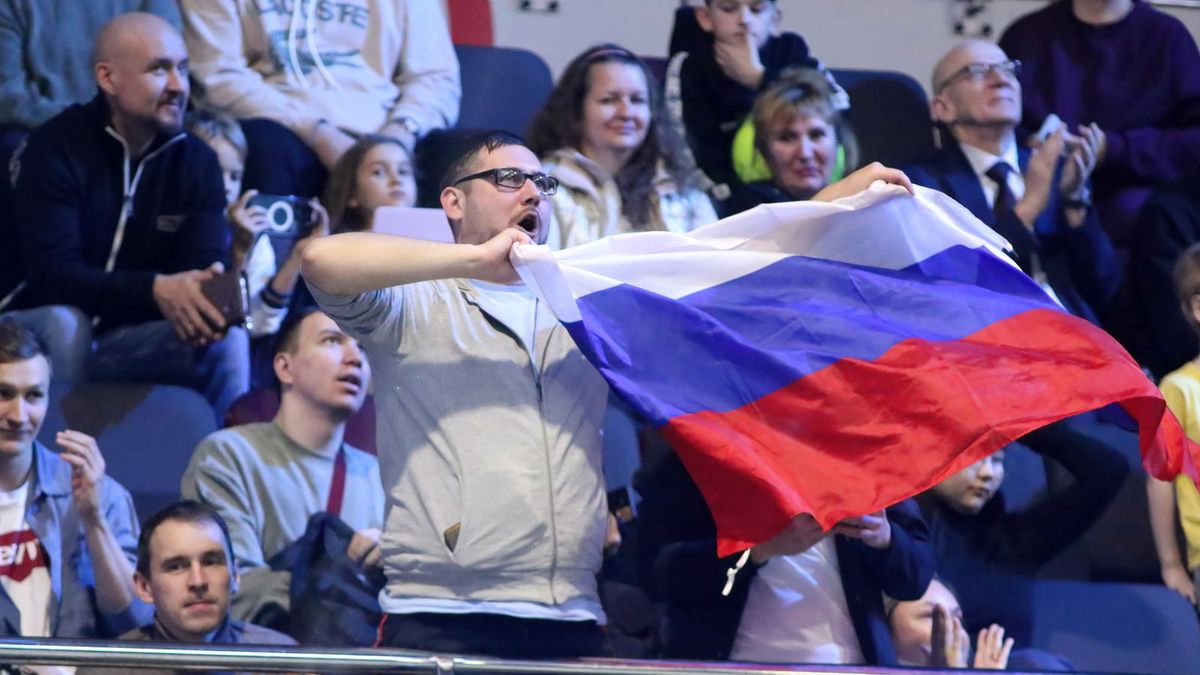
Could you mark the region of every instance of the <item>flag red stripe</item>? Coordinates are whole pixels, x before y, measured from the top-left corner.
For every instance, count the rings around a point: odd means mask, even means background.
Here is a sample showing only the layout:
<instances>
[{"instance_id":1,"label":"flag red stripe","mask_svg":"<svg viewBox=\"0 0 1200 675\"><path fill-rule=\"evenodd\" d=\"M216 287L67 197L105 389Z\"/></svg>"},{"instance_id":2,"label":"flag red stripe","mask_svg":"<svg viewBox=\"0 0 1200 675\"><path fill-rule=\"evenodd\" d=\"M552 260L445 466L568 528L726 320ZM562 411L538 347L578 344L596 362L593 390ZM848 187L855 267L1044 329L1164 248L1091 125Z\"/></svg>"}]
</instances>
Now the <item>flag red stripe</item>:
<instances>
[{"instance_id":1,"label":"flag red stripe","mask_svg":"<svg viewBox=\"0 0 1200 675\"><path fill-rule=\"evenodd\" d=\"M965 338L942 342L914 339L902 341L874 360L843 359L735 410L723 413L702 412L674 418L662 429L702 490L716 521L723 556L771 538L797 513L810 512L826 527L845 517L872 512L918 493L1030 431L1063 418L1119 401L1139 423L1145 464L1152 473L1167 475L1182 470L1195 479L1200 450L1187 440L1154 386L1112 337L1083 320L1052 310L1031 310L997 322Z\"/></svg>"}]
</instances>

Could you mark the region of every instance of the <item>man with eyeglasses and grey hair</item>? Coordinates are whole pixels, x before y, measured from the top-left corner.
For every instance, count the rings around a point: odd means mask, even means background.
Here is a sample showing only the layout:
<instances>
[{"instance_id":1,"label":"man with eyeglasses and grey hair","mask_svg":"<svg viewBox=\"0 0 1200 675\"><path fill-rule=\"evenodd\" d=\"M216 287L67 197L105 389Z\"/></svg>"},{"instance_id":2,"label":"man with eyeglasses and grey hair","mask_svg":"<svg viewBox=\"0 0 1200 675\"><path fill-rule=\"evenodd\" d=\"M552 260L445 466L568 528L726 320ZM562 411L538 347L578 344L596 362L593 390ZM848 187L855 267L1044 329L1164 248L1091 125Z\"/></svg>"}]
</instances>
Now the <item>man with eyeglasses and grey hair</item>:
<instances>
[{"instance_id":1,"label":"man with eyeglasses and grey hair","mask_svg":"<svg viewBox=\"0 0 1200 675\"><path fill-rule=\"evenodd\" d=\"M1088 186L1101 136L1094 126L1069 129L1051 119L1033 139L1019 139L1016 130L1021 117L1020 65L994 44L970 40L954 47L938 63L933 72L931 108L940 133L941 147L926 163L904 169L912 181L950 195L1011 243L1016 263L1067 311L1095 322L1117 283L1113 248L1090 205ZM1087 413L1038 429L1017 440L1043 457L1052 459L1074 477L1071 488L1018 510L1008 510L997 492L1005 471L998 455L961 470L918 498L934 541L939 575L957 589L972 633L994 622L1005 627L1020 649L1031 641L1032 577L1044 564L1072 543L1103 514L1128 472L1116 446L1128 445L1125 452L1136 452L1136 437ZM1051 669L1053 659L1033 662L1033 669ZM1025 451L1012 445L1008 453Z\"/></svg>"},{"instance_id":2,"label":"man with eyeglasses and grey hair","mask_svg":"<svg viewBox=\"0 0 1200 675\"><path fill-rule=\"evenodd\" d=\"M922 164L904 169L913 182L947 193L1011 243L1016 263L1069 312L1095 322L1116 290L1119 270L1111 244L1091 206L1089 184L1101 136L1095 125L1068 129L1052 117L1032 139L1018 139L1016 131L1021 118L1020 62L1010 60L998 46L984 41L966 41L952 48L937 64L933 72L931 109L940 135L940 149Z\"/></svg>"},{"instance_id":3,"label":"man with eyeglasses and grey hair","mask_svg":"<svg viewBox=\"0 0 1200 675\"><path fill-rule=\"evenodd\" d=\"M303 253L303 275L323 310L364 346L376 372L380 470L386 494L386 513L381 542L387 584L379 599L386 618L380 629L380 646L517 658L560 658L599 654L603 616L595 579L602 562L607 523L600 451L607 386L553 315L518 278L507 257L514 243L544 243L550 224L550 197L558 187L521 139L504 132L489 132L471 139L446 173L440 198L456 243L446 244L371 233L343 233L313 243Z\"/></svg>"}]
</instances>

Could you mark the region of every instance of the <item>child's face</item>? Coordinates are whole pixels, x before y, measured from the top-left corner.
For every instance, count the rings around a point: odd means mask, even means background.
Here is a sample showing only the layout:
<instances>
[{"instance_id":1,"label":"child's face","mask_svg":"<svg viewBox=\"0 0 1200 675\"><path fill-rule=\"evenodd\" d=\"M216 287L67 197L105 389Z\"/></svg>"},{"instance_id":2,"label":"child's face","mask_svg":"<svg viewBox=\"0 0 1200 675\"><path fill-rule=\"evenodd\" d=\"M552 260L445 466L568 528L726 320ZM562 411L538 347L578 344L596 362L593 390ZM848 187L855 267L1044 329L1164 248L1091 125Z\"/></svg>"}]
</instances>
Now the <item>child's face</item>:
<instances>
[{"instance_id":1,"label":"child's face","mask_svg":"<svg viewBox=\"0 0 1200 675\"><path fill-rule=\"evenodd\" d=\"M223 138L211 139L209 144L217 155L223 175L227 204L233 204L240 196L243 171L244 166L240 156L235 147L227 140Z\"/></svg>"},{"instance_id":2,"label":"child's face","mask_svg":"<svg viewBox=\"0 0 1200 675\"><path fill-rule=\"evenodd\" d=\"M349 202L349 206L370 212L381 206L414 206L416 198L416 187L414 173L409 155L404 149L393 143L381 143L368 151L356 170L354 195Z\"/></svg>"},{"instance_id":3,"label":"child's face","mask_svg":"<svg viewBox=\"0 0 1200 675\"><path fill-rule=\"evenodd\" d=\"M891 630L898 657L901 663L906 665L927 666L931 662L932 644L933 615L937 606L945 607L952 618L962 619L962 610L955 596L939 580L933 579L925 593L918 601L898 602L891 616Z\"/></svg>"},{"instance_id":4,"label":"child's face","mask_svg":"<svg viewBox=\"0 0 1200 675\"><path fill-rule=\"evenodd\" d=\"M961 513L972 515L979 513L987 503L998 492L1005 475L1004 460L1005 450L999 450L991 455L979 460L947 478L933 488L934 493L943 499L948 506Z\"/></svg>"},{"instance_id":5,"label":"child's face","mask_svg":"<svg viewBox=\"0 0 1200 675\"><path fill-rule=\"evenodd\" d=\"M706 5L697 8L697 19L703 29L713 34L715 41L733 43L744 41L748 33L757 47L763 47L776 29L779 17L779 11L774 0L709 0Z\"/></svg>"}]
</instances>

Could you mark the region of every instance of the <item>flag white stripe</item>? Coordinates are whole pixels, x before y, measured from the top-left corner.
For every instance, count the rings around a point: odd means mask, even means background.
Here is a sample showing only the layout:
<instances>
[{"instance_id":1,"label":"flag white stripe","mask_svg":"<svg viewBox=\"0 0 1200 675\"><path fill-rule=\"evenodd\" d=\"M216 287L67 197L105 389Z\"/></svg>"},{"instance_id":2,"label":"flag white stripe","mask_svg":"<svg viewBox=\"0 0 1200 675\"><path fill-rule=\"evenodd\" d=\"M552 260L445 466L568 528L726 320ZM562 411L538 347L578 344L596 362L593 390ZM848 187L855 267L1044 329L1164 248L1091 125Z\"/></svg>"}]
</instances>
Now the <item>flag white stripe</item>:
<instances>
[{"instance_id":1,"label":"flag white stripe","mask_svg":"<svg viewBox=\"0 0 1200 675\"><path fill-rule=\"evenodd\" d=\"M545 247L515 246L511 259L524 280L550 305L560 319L569 323L580 318L574 300L625 282L669 298L679 298L751 273L794 254L886 269L902 269L955 246L990 249L1002 258L1001 249L1009 248L1008 243L957 203L939 192L918 187L915 200L900 187L877 183L860 194L831 203L804 202L764 205L689 233L651 232L619 235L555 253Z\"/></svg>"}]
</instances>

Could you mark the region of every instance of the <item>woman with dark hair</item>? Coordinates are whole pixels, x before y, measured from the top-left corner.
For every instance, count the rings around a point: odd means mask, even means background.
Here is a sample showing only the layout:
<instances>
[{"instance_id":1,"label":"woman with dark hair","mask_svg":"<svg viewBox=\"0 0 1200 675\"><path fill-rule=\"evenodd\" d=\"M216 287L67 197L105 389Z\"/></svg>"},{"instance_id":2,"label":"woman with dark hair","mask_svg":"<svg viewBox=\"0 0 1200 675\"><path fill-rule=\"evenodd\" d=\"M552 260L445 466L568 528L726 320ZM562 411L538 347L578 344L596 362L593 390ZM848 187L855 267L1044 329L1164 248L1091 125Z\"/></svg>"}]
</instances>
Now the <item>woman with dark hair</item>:
<instances>
[{"instance_id":1,"label":"woman with dark hair","mask_svg":"<svg viewBox=\"0 0 1200 675\"><path fill-rule=\"evenodd\" d=\"M839 95L824 73L815 69L799 68L786 71L756 99L751 114L754 133L755 162L763 163L772 178L746 184L734 194L727 205L730 214L741 212L763 203L806 200L828 185L854 170L858 163L858 147L853 133L837 107L835 97Z\"/></svg>"},{"instance_id":2,"label":"woman with dark hair","mask_svg":"<svg viewBox=\"0 0 1200 675\"><path fill-rule=\"evenodd\" d=\"M550 229L548 244L555 248L566 248L620 232L664 230L683 232L716 220L716 215L706 195L694 186L695 169L682 150L684 141L664 124L660 95L646 66L634 53L613 44L603 44L587 50L570 63L532 124L527 139L530 148L541 157L546 171L560 180L560 189L552 198L554 223Z\"/></svg>"},{"instance_id":3,"label":"woman with dark hair","mask_svg":"<svg viewBox=\"0 0 1200 675\"><path fill-rule=\"evenodd\" d=\"M375 209L381 206L415 206L417 193L412 158L408 149L396 139L389 136L369 134L358 140L335 163L326 187L325 198L333 233L364 231L371 231Z\"/></svg>"}]
</instances>

